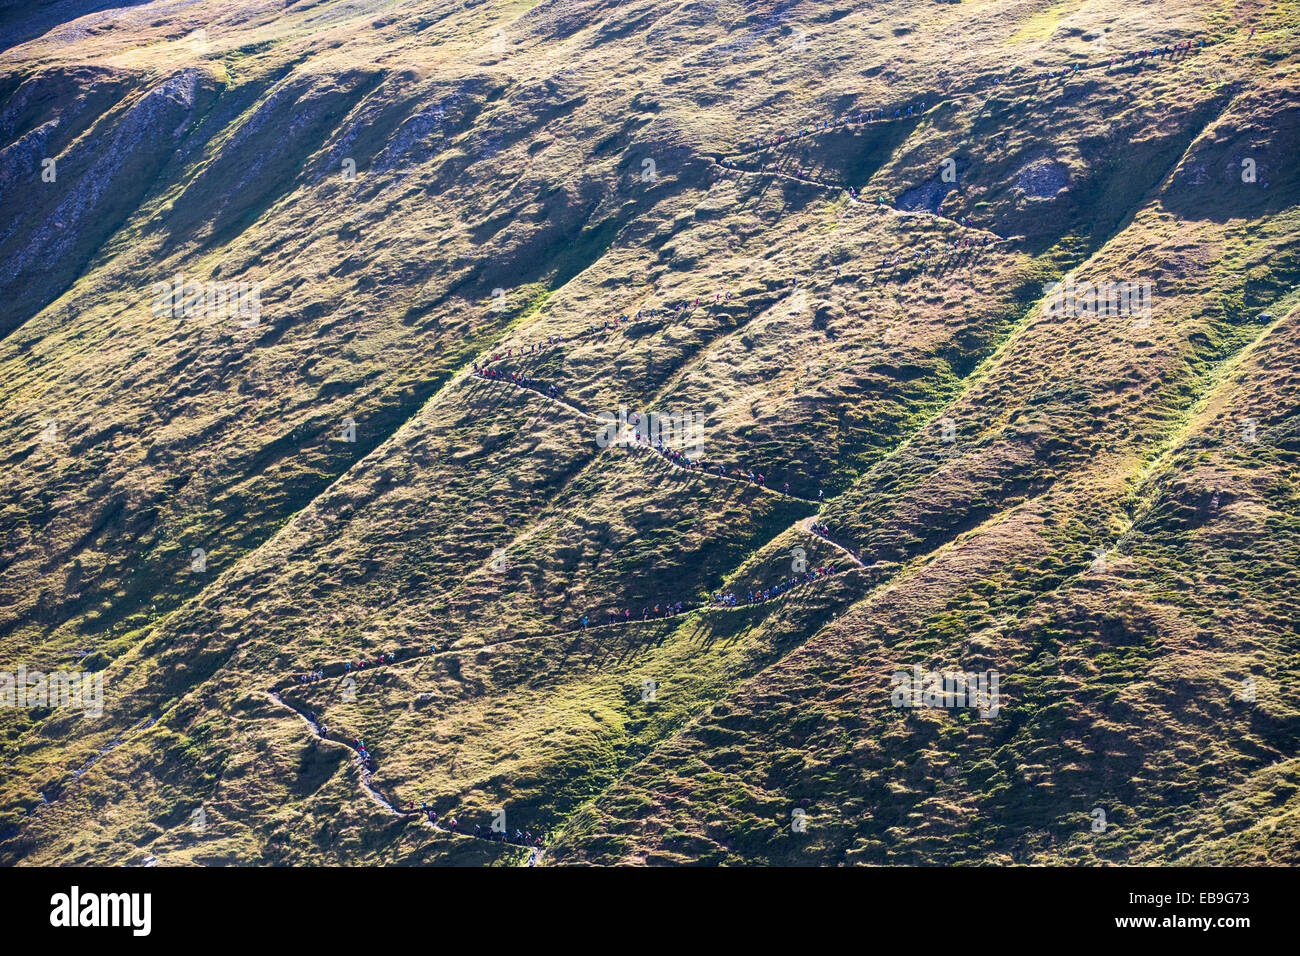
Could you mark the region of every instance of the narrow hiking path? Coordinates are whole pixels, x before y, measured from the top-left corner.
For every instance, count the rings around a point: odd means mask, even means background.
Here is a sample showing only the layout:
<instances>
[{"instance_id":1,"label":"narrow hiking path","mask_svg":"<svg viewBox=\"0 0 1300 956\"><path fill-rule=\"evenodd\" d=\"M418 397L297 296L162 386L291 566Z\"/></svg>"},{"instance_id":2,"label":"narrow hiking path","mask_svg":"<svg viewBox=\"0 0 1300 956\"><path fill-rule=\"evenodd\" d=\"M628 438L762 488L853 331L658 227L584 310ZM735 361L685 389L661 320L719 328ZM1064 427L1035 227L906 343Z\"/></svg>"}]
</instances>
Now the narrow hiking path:
<instances>
[{"instance_id":1,"label":"narrow hiking path","mask_svg":"<svg viewBox=\"0 0 1300 956\"><path fill-rule=\"evenodd\" d=\"M397 651L387 655L392 659L367 662L363 659L356 661L338 661L317 666L311 673L284 678L271 686L270 692L277 693L311 685L332 677L365 675L378 669L418 661L436 660L481 652L544 639L569 637L599 631L643 625L655 625L687 618L693 615L719 613L740 613L783 602L796 595L805 593L809 585L823 582L843 572L828 564L822 573L807 572L808 576L765 599L730 604L708 601L687 605L678 610L674 606L652 616L580 625L565 630L545 631L459 648L448 647L442 650L431 647L428 651ZM821 535L813 534L814 539L825 542L849 557L858 568L867 567L842 546Z\"/></svg>"},{"instance_id":2,"label":"narrow hiking path","mask_svg":"<svg viewBox=\"0 0 1300 956\"><path fill-rule=\"evenodd\" d=\"M40 802L27 810L29 816L40 812L43 807L54 804L66 793L69 788L77 783L85 773L101 759L122 746L130 739L150 729L157 723L158 717L146 717L120 733L106 744L94 752L73 774L70 782L49 787L39 793ZM18 830L16 826L0 834L0 843L17 834Z\"/></svg>"},{"instance_id":3,"label":"narrow hiking path","mask_svg":"<svg viewBox=\"0 0 1300 956\"><path fill-rule=\"evenodd\" d=\"M860 558L857 553L831 539L827 536L817 531L812 527L816 522L817 515L812 515L799 522L799 528L806 533L813 536L819 540L825 542L848 558L853 564L860 568L868 567Z\"/></svg>"},{"instance_id":4,"label":"narrow hiking path","mask_svg":"<svg viewBox=\"0 0 1300 956\"><path fill-rule=\"evenodd\" d=\"M556 395L548 394L540 388L533 387L528 376L522 376L523 381L515 381L508 377L493 377L481 375L476 362L473 376L490 383L505 384L524 391L530 391L570 413L587 421L601 423L603 419ZM850 203L858 207L872 205L868 202L862 202L848 187L821 180L794 175L783 170L748 170L726 164L727 154L712 161L723 170L741 175L770 175L782 177L817 188L847 192ZM354 760L358 765L361 782L371 799L388 812L399 815L408 815L414 811L403 809L393 801L388 800L372 783L373 770L367 765L367 761L345 742L341 742L352 750ZM818 514L814 514L800 520L797 524L798 530L825 542L846 558L855 568L862 569L867 567L857 553L816 530ZM700 613L748 611L766 604L787 600L794 594L801 593L797 587L758 604L743 604L733 607L721 607L711 603L698 607L685 609L679 614L671 615L674 619ZM877 204L877 209L885 209L898 216L926 215L932 218L955 223L963 229L971 229L988 237L986 244L975 248L986 248L992 245L1001 245L1013 241L989 231L959 221L927 212L899 210L883 204ZM1135 68L1139 70L1147 68L1150 62L1146 57L1132 59L1119 56L1111 59L1110 63L1086 64L1062 74L1068 78L1084 70L1105 69L1108 73L1119 63L1120 68ZM552 635L541 634L515 638L507 642L499 642L461 650L432 651L427 654L406 656L402 660L409 661L418 657L429 658L472 651L476 652L503 644L540 640ZM1046 75L1030 76L1013 80L988 82L981 89L998 89L1038 83L1046 78L1051 79L1057 74L1050 70ZM753 483L725 475L717 475L701 469L684 466L665 456L653 448L646 448L665 460L672 466L688 474L694 473L714 479L728 480L743 484ZM294 711L319 736L321 728L306 715L284 700L279 691L271 691L271 696L277 703ZM910 566L918 566L941 554L949 543L926 555L920 555L900 569L900 573L907 571ZM626 627L649 622L628 620L582 628L582 632L607 628ZM760 143L749 149L744 149L729 155L738 156L759 153L775 147ZM1190 52L1199 52L1201 45L1174 53L1160 53L1171 60L1178 59ZM978 90L972 89L965 91L944 91L947 97L970 95ZM801 136L787 140L776 147L800 143L812 137ZM545 851L539 847L530 856L529 863L538 862ZM821 495L816 501L806 498L794 499L821 508ZM756 485L762 493L781 494L780 492L762 485ZM587 333L596 333L609 330L608 323L601 331L591 327ZM629 447L642 447L641 443L633 441ZM614 323L614 331L618 330L620 324L617 319ZM824 131L829 132L844 125L837 127L826 127ZM663 618L654 618L649 621L657 624ZM678 313L685 312L688 317L692 310L682 309ZM473 837L456 831L455 835ZM421 814L423 824L433 826L425 820ZM573 631L557 632L571 635ZM671 310L665 310L665 314L672 315ZM508 354L506 358L514 358L513 354ZM520 359L526 358L525 354L521 354ZM619 434L620 441L625 435ZM436 828L444 832L454 832ZM495 355L491 361L498 360ZM878 121L890 121L886 118Z\"/></svg>"},{"instance_id":5,"label":"narrow hiking path","mask_svg":"<svg viewBox=\"0 0 1300 956\"><path fill-rule=\"evenodd\" d=\"M674 628L698 614L740 614L788 601L798 594L806 593L807 585L821 583L838 574L833 568L789 587L769 598L730 605L710 601L676 610L651 618L616 620L610 623L579 627L572 630L537 633L465 648L431 649L426 652L392 654L368 665L363 661L354 669L351 662L335 662L320 666L310 674L282 680L265 691L266 698L280 708L292 711L318 739L347 749L357 772L357 783L373 803L385 812L400 817L416 817L422 825L444 834L534 851L529 864L540 861L546 845L538 842L521 843L511 839L499 839L495 832L476 827L476 832L461 830L455 816L447 816L454 825L448 827L430 819L428 805L418 808L387 796L373 783L378 764L373 754L333 732L316 717L315 711L285 696L292 691L310 688L334 678L355 678L391 666L480 653L510 645L624 627L672 622ZM822 535L817 537L847 554L846 550Z\"/></svg>"},{"instance_id":6,"label":"narrow hiking path","mask_svg":"<svg viewBox=\"0 0 1300 956\"><path fill-rule=\"evenodd\" d=\"M728 482L753 489L757 492L813 505L819 505L818 499L801 497L734 474L722 474L698 464L684 464L660 450L636 439L634 426L629 425L616 434L606 447L621 447L652 455L658 460L685 474L705 478L717 482ZM567 410L582 418L603 425L614 423L583 410L572 404L552 396L537 387L507 378L491 378L471 373L472 378L488 383L505 385L534 394L549 402Z\"/></svg>"},{"instance_id":7,"label":"narrow hiking path","mask_svg":"<svg viewBox=\"0 0 1300 956\"><path fill-rule=\"evenodd\" d=\"M1107 73L1123 69L1139 71L1158 65L1164 66L1182 59L1189 54L1203 51L1204 46L1197 46L1185 51L1177 51L1172 54L1163 53L1159 56L1167 58L1165 62L1157 64L1157 57L1150 56L1135 60L1121 58L1117 66L1115 57L1108 63L1083 64L1076 70L1071 70L1063 75L1066 79L1083 70L1105 69ZM120 734L88 759L73 775L74 782L90 769L100 758L123 744L138 733L146 731L156 723L157 717L143 719ZM1053 72L1045 75L1041 74L955 91L945 91L945 97L969 96L982 90L996 91L1003 88L1038 84L1055 76ZM786 140L782 143L775 146L755 146L729 155L739 156L762 152L769 149L777 149L813 140L820 133L833 132L844 127L830 126L816 133ZM371 798L378 805L394 813L403 813L408 812L395 809L370 782L370 773L366 772L362 784ZM598 418L572 404L537 392L549 401L561 406L570 413L578 415L590 421L601 421ZM780 175L811 186L828 189L846 190L846 187L815 179L804 179L781 172L769 174ZM688 474L693 471L711 478L732 481L742 485L751 483L744 480L725 476L714 475L707 472L684 467L663 456L659 455L672 466ZM839 551L855 565L860 568L865 566L853 551L817 533L815 536L824 541ZM268 692L273 700L281 706L293 711L310 726L313 726L310 720L279 696L277 691ZM697 610L719 611L748 610L762 605L756 604L732 608L705 607L694 609L688 613L693 613ZM734 167L729 167L714 159L714 164L727 171L757 175L763 175L763 171L745 170ZM812 533L810 527L815 521L816 515L802 519L798 524L801 531ZM905 119L913 119L918 118L901 116L896 118L886 117L873 122L888 122ZM759 491L769 494L781 494L778 490L759 485ZM787 496L805 503L816 505L820 503L811 499ZM849 201L858 206L871 204L859 201L856 197L850 196ZM945 219L952 222L956 221L932 214L917 212L912 215L930 215L938 219ZM1212 46L1224 42L1231 42L1220 39L1206 42L1206 46ZM534 640L546 635L532 635L518 640ZM54 788L55 800L66 787ZM788 594L778 598L773 598L770 603L786 599ZM625 625L595 625L592 629L599 627L624 626ZM472 650L480 650L484 647L491 647L497 645L482 645ZM904 211L892 209L899 214L910 214ZM1011 241L999 238L1000 243ZM643 622L632 621L627 623L634 624ZM458 651L445 653L463 653ZM864 126L873 124L869 121ZM514 641L498 643L514 643ZM47 799L46 803L54 802Z\"/></svg>"},{"instance_id":8,"label":"narrow hiking path","mask_svg":"<svg viewBox=\"0 0 1300 956\"><path fill-rule=\"evenodd\" d=\"M315 736L325 742L345 747L349 752L352 760L358 769L360 786L377 806L393 814L399 813L391 802L373 785L371 779L372 771L356 750L344 741L327 735L321 726L300 709L284 699L280 691L272 690L266 692L269 699L277 705L291 711L305 723Z\"/></svg>"},{"instance_id":9,"label":"narrow hiking path","mask_svg":"<svg viewBox=\"0 0 1300 956\"><path fill-rule=\"evenodd\" d=\"M455 815L449 815L450 827L429 818L430 807L415 808L411 800L403 807L400 800L386 796L373 781L377 765L374 755L331 730L315 716L315 711L286 697L289 692L314 687L331 678L363 676L386 667L479 653L510 645L643 624L656 625L671 621L676 628L695 615L713 613L742 613L783 602L806 591L806 585L823 582L838 574L832 569L789 587L767 599L730 605L708 602L640 620L631 619L581 627L573 630L532 634L470 647L391 655L367 666L363 661L353 670L352 662L325 664L311 674L282 680L264 692L270 702L295 714L318 740L346 748L357 771L359 785L373 803L387 814L403 817L415 817L421 825L450 836L474 839L531 851L528 866L540 862L546 850L540 832L531 842L520 842L505 835L503 831L461 830ZM851 557L845 549L821 535L815 535Z\"/></svg>"},{"instance_id":10,"label":"narrow hiking path","mask_svg":"<svg viewBox=\"0 0 1300 956\"><path fill-rule=\"evenodd\" d=\"M360 752L356 746L338 737L328 734L325 728L291 701L285 699L280 691L267 691L267 697L272 703L293 713L306 725L315 737L323 742L345 748L358 774L359 785L374 804L389 815L416 819L418 825L450 837L475 840L522 850L538 851L544 844L529 842L514 842L501 830L502 839L484 835L479 827L479 833L460 830L458 822L452 817L452 826L443 826L431 819L426 808L402 807L398 801L388 799L373 783L373 775L376 768L373 756Z\"/></svg>"}]
</instances>

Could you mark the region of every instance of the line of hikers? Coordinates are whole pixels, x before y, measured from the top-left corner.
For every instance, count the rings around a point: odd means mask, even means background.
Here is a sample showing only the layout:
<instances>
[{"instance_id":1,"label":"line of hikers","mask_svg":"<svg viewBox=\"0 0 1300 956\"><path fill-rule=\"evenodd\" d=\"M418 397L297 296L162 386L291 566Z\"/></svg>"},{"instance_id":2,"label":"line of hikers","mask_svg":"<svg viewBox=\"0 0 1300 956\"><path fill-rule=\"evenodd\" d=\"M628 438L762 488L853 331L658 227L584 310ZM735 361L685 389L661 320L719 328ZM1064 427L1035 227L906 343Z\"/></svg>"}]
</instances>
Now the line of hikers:
<instances>
[{"instance_id":1,"label":"line of hikers","mask_svg":"<svg viewBox=\"0 0 1300 956\"><path fill-rule=\"evenodd\" d=\"M652 445L648 435L642 435L639 426L639 413L633 413L630 420L635 427L634 440L637 444L652 450L671 464L684 470L706 473L711 475L716 471L716 475L721 478L731 477L760 486L765 486L766 479L764 475L736 468L729 474L725 465L719 463L713 466L697 455L693 458L685 452L666 445L661 438L656 438Z\"/></svg>"},{"instance_id":2,"label":"line of hikers","mask_svg":"<svg viewBox=\"0 0 1300 956\"><path fill-rule=\"evenodd\" d=\"M392 664L396 659L394 654L390 652L380 653L373 664L375 665ZM354 668L357 670L362 670L367 666L367 662L363 659L358 659L357 663L348 662L344 662L344 673L350 673Z\"/></svg>"},{"instance_id":3,"label":"line of hikers","mask_svg":"<svg viewBox=\"0 0 1300 956\"><path fill-rule=\"evenodd\" d=\"M1080 70L1104 66L1108 70L1116 66L1164 56L1170 57L1188 52L1205 45L1204 38L1196 41L1189 40L1163 47L1156 47L1112 55L1106 63L1095 63L1085 62L1040 73L1031 79L1039 80L1076 75ZM1001 80L997 79L994 85L1000 85Z\"/></svg>"},{"instance_id":4,"label":"line of hikers","mask_svg":"<svg viewBox=\"0 0 1300 956\"><path fill-rule=\"evenodd\" d=\"M489 369L485 367L481 368L475 363L472 375L485 380L494 381L501 381L542 394L551 399L558 399L561 393L560 389L553 383L543 382L525 374L506 370Z\"/></svg>"},{"instance_id":5,"label":"line of hikers","mask_svg":"<svg viewBox=\"0 0 1300 956\"><path fill-rule=\"evenodd\" d=\"M327 676L323 668L292 676L290 680L293 684L304 685L315 683L325 680ZM355 662L347 661L343 663L343 670L344 674L363 670L368 666L368 662L363 658L358 658ZM370 666L374 666L394 663L397 657L391 652L383 652L376 657Z\"/></svg>"},{"instance_id":6,"label":"line of hikers","mask_svg":"<svg viewBox=\"0 0 1300 956\"><path fill-rule=\"evenodd\" d=\"M715 592L711 604L715 607L734 607L762 603L779 597L797 588L835 574L837 569L832 563L806 571L801 575L793 575L787 580L783 579L774 585L757 591L751 590L746 592L743 598L734 593Z\"/></svg>"},{"instance_id":7,"label":"line of hikers","mask_svg":"<svg viewBox=\"0 0 1300 956\"><path fill-rule=\"evenodd\" d=\"M367 771L373 771L372 758L361 739L359 737L354 739L353 747L357 750L363 766Z\"/></svg>"},{"instance_id":8,"label":"line of hikers","mask_svg":"<svg viewBox=\"0 0 1300 956\"><path fill-rule=\"evenodd\" d=\"M656 604L644 607L640 621L645 621L668 618L679 615L690 608L684 608L683 603L679 601L675 603ZM631 609L626 607L621 613L615 609L608 610L607 625L631 623L633 619ZM587 630L591 625L590 618L583 614L578 630Z\"/></svg>"},{"instance_id":9,"label":"line of hikers","mask_svg":"<svg viewBox=\"0 0 1300 956\"><path fill-rule=\"evenodd\" d=\"M544 353L547 349L564 344L562 336L557 334L548 336L546 342L507 347L504 352L496 352L483 362L483 367L495 362L515 357L516 350L519 357L535 354L540 351ZM478 371L480 367L477 362L474 362L474 370Z\"/></svg>"},{"instance_id":10,"label":"line of hikers","mask_svg":"<svg viewBox=\"0 0 1300 956\"><path fill-rule=\"evenodd\" d=\"M648 436L642 434L638 426L634 431L634 439L636 443L654 451L671 464L681 469L746 483L763 488L767 488L767 476L754 470L737 467L730 470L722 463L711 464L699 457L693 458L684 452L665 445L661 438L657 438L652 445ZM629 420L632 425L637 426L640 421L640 413L633 413ZM783 493L785 497L798 497L791 495L789 482L784 482ZM819 491L818 501L823 500L824 492Z\"/></svg>"},{"instance_id":11,"label":"line of hikers","mask_svg":"<svg viewBox=\"0 0 1300 956\"><path fill-rule=\"evenodd\" d=\"M1138 61L1148 58L1185 54L1205 46L1206 40L1202 39L1184 41L1163 47L1155 47L1149 50L1146 49L1113 55L1109 60L1108 68L1130 62Z\"/></svg>"},{"instance_id":12,"label":"line of hikers","mask_svg":"<svg viewBox=\"0 0 1300 956\"><path fill-rule=\"evenodd\" d=\"M453 815L440 824L439 814L425 801L421 801L421 808L417 811L413 800L407 800L406 813L420 813L436 828L449 832L497 842L529 847L543 847L543 842L541 834L534 835L529 831L516 828L513 836L509 835L506 829L495 829L490 825L486 829L480 824L475 824L473 831L462 831L458 820Z\"/></svg>"}]
</instances>

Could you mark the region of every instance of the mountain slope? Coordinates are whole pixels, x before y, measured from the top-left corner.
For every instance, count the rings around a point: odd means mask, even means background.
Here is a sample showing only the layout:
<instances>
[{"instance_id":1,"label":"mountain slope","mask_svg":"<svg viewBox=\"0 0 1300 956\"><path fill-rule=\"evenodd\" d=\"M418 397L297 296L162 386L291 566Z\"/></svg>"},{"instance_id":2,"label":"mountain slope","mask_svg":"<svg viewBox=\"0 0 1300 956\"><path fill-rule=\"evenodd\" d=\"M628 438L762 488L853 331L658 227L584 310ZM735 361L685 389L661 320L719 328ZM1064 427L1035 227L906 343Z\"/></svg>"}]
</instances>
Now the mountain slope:
<instances>
[{"instance_id":1,"label":"mountain slope","mask_svg":"<svg viewBox=\"0 0 1300 956\"><path fill-rule=\"evenodd\" d=\"M0 528L0 669L102 671L106 701L101 717L48 708L0 708L0 858L8 862L522 862L525 850L466 835L496 820L544 836L546 863L1293 862L1297 620L1296 374L1298 216L1296 4L965 3L852 5L628 2L262 4L212 0L70 12L1 43L0 426L6 436ZM894 706L892 676L913 669L998 674L997 712ZM707 465L690 471L604 427L623 410L686 415L675 443ZM1085 284L1122 283L1145 311L1099 315ZM180 288L179 309L159 309L159 286ZM401 812L427 801L444 826ZM795 574L797 588L747 602Z\"/></svg>"}]
</instances>

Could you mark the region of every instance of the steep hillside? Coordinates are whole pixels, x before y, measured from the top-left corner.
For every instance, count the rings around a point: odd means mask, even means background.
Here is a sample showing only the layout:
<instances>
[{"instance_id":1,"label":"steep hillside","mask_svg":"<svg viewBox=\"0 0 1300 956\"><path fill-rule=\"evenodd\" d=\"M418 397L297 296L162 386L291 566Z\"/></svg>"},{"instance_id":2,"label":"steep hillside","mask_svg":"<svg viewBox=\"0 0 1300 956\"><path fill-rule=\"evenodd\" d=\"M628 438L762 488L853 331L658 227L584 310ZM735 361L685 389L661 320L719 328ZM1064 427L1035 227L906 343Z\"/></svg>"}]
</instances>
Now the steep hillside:
<instances>
[{"instance_id":1,"label":"steep hillside","mask_svg":"<svg viewBox=\"0 0 1300 956\"><path fill-rule=\"evenodd\" d=\"M1300 840L1300 372L1300 5L1290 2L968 0L958 3L349 0L66 3L0 18L0 668L102 675L103 713L53 706L0 706L0 861L7 863L1124 863L1297 863ZM899 674L980 674L997 694L948 706L899 706Z\"/></svg>"}]
</instances>

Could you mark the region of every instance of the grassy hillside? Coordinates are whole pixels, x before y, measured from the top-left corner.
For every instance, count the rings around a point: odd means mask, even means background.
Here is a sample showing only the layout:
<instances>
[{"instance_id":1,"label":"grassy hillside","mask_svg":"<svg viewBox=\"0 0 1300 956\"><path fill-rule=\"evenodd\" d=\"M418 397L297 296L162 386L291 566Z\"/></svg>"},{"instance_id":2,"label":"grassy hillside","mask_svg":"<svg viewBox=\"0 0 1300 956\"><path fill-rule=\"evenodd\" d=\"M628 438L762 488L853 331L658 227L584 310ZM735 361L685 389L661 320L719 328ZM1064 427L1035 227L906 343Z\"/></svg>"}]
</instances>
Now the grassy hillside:
<instances>
[{"instance_id":1,"label":"grassy hillside","mask_svg":"<svg viewBox=\"0 0 1300 956\"><path fill-rule=\"evenodd\" d=\"M0 671L92 671L104 677L104 712L0 706L0 861L11 863L522 863L528 850L470 835L498 821L541 837L544 863L1296 863L1300 632L1300 376L1300 90L1297 3L983 0L841 4L558 0L544 3L334 0L272 5L223 0L107 7L69 2L0 18L0 512ZM913 669L998 675L998 707L896 707L894 675ZM696 460L691 469L630 440L649 412L684 414L698 431L668 440ZM1139 308L1112 315L1087 289L1120 282ZM242 285L259 295L245 314L209 292ZM179 309L159 308L159 286L180 286ZM627 436L604 430L622 409L634 417Z\"/></svg>"}]
</instances>

